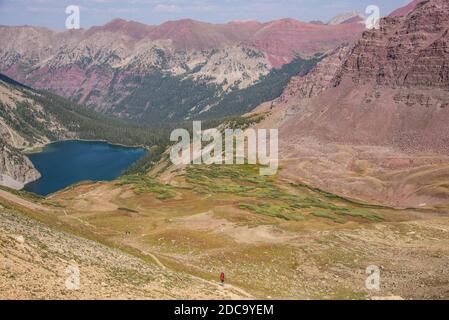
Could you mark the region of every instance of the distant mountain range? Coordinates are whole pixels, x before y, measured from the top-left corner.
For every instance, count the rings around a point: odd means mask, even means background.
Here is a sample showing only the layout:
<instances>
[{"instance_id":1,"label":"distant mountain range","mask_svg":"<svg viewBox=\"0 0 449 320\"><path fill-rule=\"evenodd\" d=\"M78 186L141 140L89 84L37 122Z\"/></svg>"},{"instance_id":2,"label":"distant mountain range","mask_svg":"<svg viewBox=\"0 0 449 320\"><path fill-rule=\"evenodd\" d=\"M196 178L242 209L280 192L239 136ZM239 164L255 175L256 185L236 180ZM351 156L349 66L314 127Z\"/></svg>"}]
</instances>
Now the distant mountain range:
<instances>
[{"instance_id":1,"label":"distant mountain range","mask_svg":"<svg viewBox=\"0 0 449 320\"><path fill-rule=\"evenodd\" d=\"M103 26L60 32L38 27L0 27L0 72L34 88L47 90L108 114L147 123L182 120L197 117L212 117L243 113L250 110L262 102L277 97L292 75L306 73L311 64L303 61L327 52L344 43L351 43L361 35L364 26L351 15L347 19L338 19L338 23L328 24L307 23L291 19L286 19L263 23L255 21L236 21L225 24L213 24L189 20L171 21L155 26L117 19ZM241 96L254 98L239 104Z\"/></svg>"}]
</instances>

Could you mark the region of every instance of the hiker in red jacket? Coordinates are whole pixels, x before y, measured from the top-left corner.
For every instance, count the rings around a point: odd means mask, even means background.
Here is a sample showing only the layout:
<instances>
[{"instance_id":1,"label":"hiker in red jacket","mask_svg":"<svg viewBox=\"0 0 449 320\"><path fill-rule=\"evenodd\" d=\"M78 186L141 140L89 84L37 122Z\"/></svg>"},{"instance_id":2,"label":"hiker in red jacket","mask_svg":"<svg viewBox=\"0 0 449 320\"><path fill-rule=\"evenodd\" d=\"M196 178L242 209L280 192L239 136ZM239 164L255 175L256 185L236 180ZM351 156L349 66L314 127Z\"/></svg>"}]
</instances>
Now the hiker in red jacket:
<instances>
[{"instance_id":1,"label":"hiker in red jacket","mask_svg":"<svg viewBox=\"0 0 449 320\"><path fill-rule=\"evenodd\" d=\"M221 284L224 285L225 277L225 276L224 272L221 272L220 277Z\"/></svg>"}]
</instances>

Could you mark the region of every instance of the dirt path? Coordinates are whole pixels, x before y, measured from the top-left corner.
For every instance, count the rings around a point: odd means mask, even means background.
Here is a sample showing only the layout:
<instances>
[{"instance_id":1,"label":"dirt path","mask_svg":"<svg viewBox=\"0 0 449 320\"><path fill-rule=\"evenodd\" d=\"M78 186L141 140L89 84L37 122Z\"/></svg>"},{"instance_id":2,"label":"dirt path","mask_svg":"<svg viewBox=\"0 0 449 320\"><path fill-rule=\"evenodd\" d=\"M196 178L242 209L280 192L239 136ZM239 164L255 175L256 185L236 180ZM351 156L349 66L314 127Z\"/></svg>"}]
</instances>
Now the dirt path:
<instances>
[{"instance_id":1,"label":"dirt path","mask_svg":"<svg viewBox=\"0 0 449 320\"><path fill-rule=\"evenodd\" d=\"M42 205L31 202L20 197L3 190L0 190L0 197L7 201L26 208L32 210L41 211L45 211L47 212L52 210ZM189 274L193 278L210 286L216 289L224 290L230 293L232 292L238 296L239 295L245 298L250 299L254 299L254 296L244 290L243 289L230 284L226 284L222 287L218 282L211 281ZM152 258L159 267L163 270L170 270L159 259L156 255L148 251L145 251L142 253ZM89 228L94 228L96 227L87 223L83 220L77 217L73 217L68 214L66 210L62 210L64 216L76 219L76 220L84 225Z\"/></svg>"},{"instance_id":2,"label":"dirt path","mask_svg":"<svg viewBox=\"0 0 449 320\"><path fill-rule=\"evenodd\" d=\"M226 291L216 288L211 288L209 284L197 280L185 273L162 270L156 266L144 262L138 258L87 239L77 237L69 233L58 231L34 220L6 209L0 209L0 260L2 264L2 272L0 272L0 299L86 299L90 300L101 299L190 299L194 300L211 299L240 299L234 291ZM77 266L81 272L81 281L78 290L68 290L65 284L68 266Z\"/></svg>"},{"instance_id":3,"label":"dirt path","mask_svg":"<svg viewBox=\"0 0 449 320\"><path fill-rule=\"evenodd\" d=\"M166 269L165 265L153 254L150 252L146 251L142 252L146 255L150 256L160 268L165 269Z\"/></svg>"},{"instance_id":4,"label":"dirt path","mask_svg":"<svg viewBox=\"0 0 449 320\"><path fill-rule=\"evenodd\" d=\"M245 298L250 299L255 299L255 297L241 288L238 287L230 284L226 284L222 285L216 282L208 280L189 274L191 277L199 281L201 281L208 284L213 287L223 290L232 291L234 291L238 293Z\"/></svg>"},{"instance_id":5,"label":"dirt path","mask_svg":"<svg viewBox=\"0 0 449 320\"><path fill-rule=\"evenodd\" d=\"M199 281L201 281L219 289L229 289L234 291L249 299L254 299L254 296L244 290L240 288L230 284L226 284L223 286L215 282L204 279L193 275L189 275L193 278ZM153 254L151 252L145 251L144 254L149 256L155 261L158 266L165 270L168 268Z\"/></svg>"},{"instance_id":6,"label":"dirt path","mask_svg":"<svg viewBox=\"0 0 449 320\"><path fill-rule=\"evenodd\" d=\"M48 208L39 204L34 203L19 197L13 194L3 190L0 190L0 198L2 198L7 201L32 210L41 211L50 211L52 210Z\"/></svg>"},{"instance_id":7,"label":"dirt path","mask_svg":"<svg viewBox=\"0 0 449 320\"><path fill-rule=\"evenodd\" d=\"M221 284L211 281L192 275L189 275L192 277L200 281L210 284L210 285L220 289L230 289L235 291L247 298L250 299L254 299L254 296L244 290L243 289L230 284L225 284L223 287Z\"/></svg>"}]
</instances>

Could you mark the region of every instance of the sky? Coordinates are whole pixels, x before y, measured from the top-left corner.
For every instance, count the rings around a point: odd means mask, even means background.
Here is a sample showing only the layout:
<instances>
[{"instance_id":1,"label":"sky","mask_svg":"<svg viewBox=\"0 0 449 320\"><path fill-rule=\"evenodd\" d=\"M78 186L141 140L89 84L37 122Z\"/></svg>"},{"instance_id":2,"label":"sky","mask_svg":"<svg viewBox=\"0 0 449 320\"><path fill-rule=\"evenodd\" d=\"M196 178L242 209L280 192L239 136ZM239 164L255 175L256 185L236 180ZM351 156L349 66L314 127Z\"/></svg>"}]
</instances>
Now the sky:
<instances>
[{"instance_id":1,"label":"sky","mask_svg":"<svg viewBox=\"0 0 449 320\"><path fill-rule=\"evenodd\" d=\"M364 14L366 8L370 5L375 5L379 7L382 16L388 15L391 11L408 3L411 0L132 0L126 1L112 0L0 0L0 25L24 25L43 26L59 30L64 29L67 16L65 12L66 7L70 5L77 5L80 9L80 28L88 28L94 25L102 25L115 18L121 18L149 24L159 24L165 21L187 18L214 23L223 23L236 20L257 20L262 22L285 18L292 18L304 21L320 20L326 22L336 15L354 10Z\"/></svg>"}]
</instances>

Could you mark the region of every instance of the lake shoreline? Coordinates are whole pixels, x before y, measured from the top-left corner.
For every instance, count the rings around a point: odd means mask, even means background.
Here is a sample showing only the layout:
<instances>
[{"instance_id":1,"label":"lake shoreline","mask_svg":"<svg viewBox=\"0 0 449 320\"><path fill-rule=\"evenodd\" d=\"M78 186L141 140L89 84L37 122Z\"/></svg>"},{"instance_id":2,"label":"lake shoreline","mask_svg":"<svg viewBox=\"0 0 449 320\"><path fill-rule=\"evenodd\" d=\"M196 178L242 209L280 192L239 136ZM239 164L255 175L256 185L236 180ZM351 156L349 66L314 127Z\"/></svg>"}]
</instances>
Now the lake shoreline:
<instances>
[{"instance_id":1,"label":"lake shoreline","mask_svg":"<svg viewBox=\"0 0 449 320\"><path fill-rule=\"evenodd\" d=\"M111 181L117 178L135 162L148 153L149 149L141 146L136 147L110 143L104 140L72 139L66 139L48 143L42 146L36 147L27 155L34 167L42 176L36 180L27 182L21 190L38 194L44 197L51 193L56 192L75 183L86 180L95 181Z\"/></svg>"},{"instance_id":2,"label":"lake shoreline","mask_svg":"<svg viewBox=\"0 0 449 320\"><path fill-rule=\"evenodd\" d=\"M43 152L43 149L48 146L54 144L61 142L67 142L71 141L78 142L76 141L85 142L99 142L106 143L110 145L115 146L127 148L141 148L146 150L149 151L150 147L149 147L142 145L128 145L117 143L113 143L103 139L84 139L70 138L68 139L64 139L53 141L52 141L45 143L37 144L34 146L25 148L21 150L20 151L25 155L30 155L38 153Z\"/></svg>"}]
</instances>

